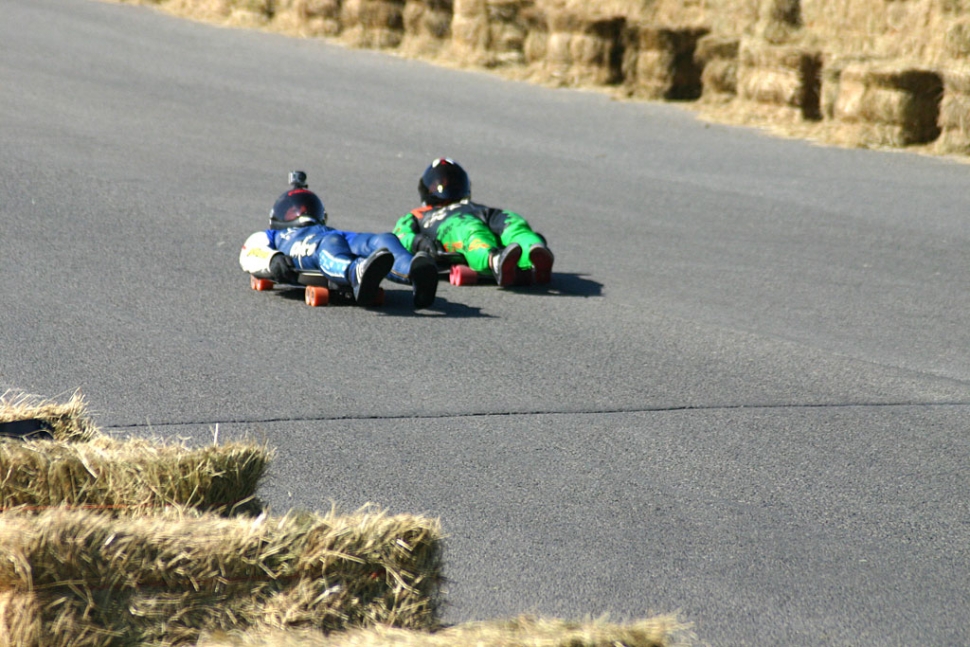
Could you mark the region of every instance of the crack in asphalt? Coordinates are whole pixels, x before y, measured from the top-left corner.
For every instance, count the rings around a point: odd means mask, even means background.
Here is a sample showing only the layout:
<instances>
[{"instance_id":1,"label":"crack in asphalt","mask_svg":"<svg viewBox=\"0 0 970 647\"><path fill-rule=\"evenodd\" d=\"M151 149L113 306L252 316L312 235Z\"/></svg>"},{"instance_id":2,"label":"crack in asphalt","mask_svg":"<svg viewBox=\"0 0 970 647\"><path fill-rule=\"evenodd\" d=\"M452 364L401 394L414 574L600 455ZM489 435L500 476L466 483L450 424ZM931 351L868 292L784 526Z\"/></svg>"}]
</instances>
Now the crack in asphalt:
<instances>
[{"instance_id":1,"label":"crack in asphalt","mask_svg":"<svg viewBox=\"0 0 970 647\"><path fill-rule=\"evenodd\" d=\"M695 405L661 405L649 407L624 407L593 409L555 409L512 411L487 411L454 413L406 414L389 415L383 414L364 415L354 414L319 416L245 418L231 418L212 420L174 421L103 425L102 429L132 429L162 427L232 424L270 424L290 422L312 422L390 420L429 420L498 417L517 417L559 415L601 415L618 414L758 410L792 410L866 408L939 407L968 407L970 402L964 401L936 401L932 402L901 401L897 402L793 403L766 403Z\"/></svg>"}]
</instances>

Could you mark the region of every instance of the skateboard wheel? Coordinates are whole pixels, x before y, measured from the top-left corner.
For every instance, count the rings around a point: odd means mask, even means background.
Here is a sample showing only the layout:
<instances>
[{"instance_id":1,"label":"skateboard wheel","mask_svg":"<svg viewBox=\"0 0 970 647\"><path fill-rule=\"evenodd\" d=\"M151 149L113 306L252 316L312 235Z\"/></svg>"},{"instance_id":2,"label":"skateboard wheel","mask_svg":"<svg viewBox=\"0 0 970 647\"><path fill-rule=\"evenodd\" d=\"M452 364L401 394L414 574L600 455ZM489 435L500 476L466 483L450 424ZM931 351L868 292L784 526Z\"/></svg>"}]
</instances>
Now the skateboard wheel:
<instances>
[{"instance_id":1,"label":"skateboard wheel","mask_svg":"<svg viewBox=\"0 0 970 647\"><path fill-rule=\"evenodd\" d=\"M453 285L459 286L466 285L474 285L478 283L478 274L468 266L464 265L453 265L449 274L449 282Z\"/></svg>"},{"instance_id":2,"label":"skateboard wheel","mask_svg":"<svg viewBox=\"0 0 970 647\"><path fill-rule=\"evenodd\" d=\"M321 286L307 286L305 289L305 301L308 306L315 307L324 306L328 304L330 299L329 289Z\"/></svg>"},{"instance_id":3,"label":"skateboard wheel","mask_svg":"<svg viewBox=\"0 0 970 647\"><path fill-rule=\"evenodd\" d=\"M268 279L257 278L256 276L251 276L250 284L252 289L258 291L264 291L273 290L274 282Z\"/></svg>"},{"instance_id":4,"label":"skateboard wheel","mask_svg":"<svg viewBox=\"0 0 970 647\"><path fill-rule=\"evenodd\" d=\"M374 306L383 306L385 302L385 291L383 287L379 287L374 302Z\"/></svg>"}]
</instances>

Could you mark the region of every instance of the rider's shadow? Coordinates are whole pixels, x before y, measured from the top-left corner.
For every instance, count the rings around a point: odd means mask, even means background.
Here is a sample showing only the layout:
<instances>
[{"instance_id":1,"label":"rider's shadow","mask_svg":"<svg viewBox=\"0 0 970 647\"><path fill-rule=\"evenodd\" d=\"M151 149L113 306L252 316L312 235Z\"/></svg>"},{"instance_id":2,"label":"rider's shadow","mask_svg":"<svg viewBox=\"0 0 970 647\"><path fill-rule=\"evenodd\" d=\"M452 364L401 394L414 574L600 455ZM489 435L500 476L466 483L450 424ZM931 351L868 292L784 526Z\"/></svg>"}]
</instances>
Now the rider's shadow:
<instances>
[{"instance_id":1,"label":"rider's shadow","mask_svg":"<svg viewBox=\"0 0 970 647\"><path fill-rule=\"evenodd\" d=\"M430 308L417 311L413 310L411 290L386 290L384 304L370 309L394 316L443 316L453 318L491 318L495 316L483 312L482 308L459 301L450 301L439 294ZM603 284L585 277L588 275L564 273L554 273L550 283L541 285L513 286L501 289L540 296L586 297L602 297ZM295 300L303 300L302 290L288 290L281 293L284 298ZM471 296L476 289L500 289L494 285L470 286L466 288ZM329 307L356 306L344 299L336 299Z\"/></svg>"},{"instance_id":2,"label":"rider's shadow","mask_svg":"<svg viewBox=\"0 0 970 647\"><path fill-rule=\"evenodd\" d=\"M602 296L603 284L584 277L588 275L561 273L553 273L551 282L547 284L518 287L513 286L508 289L554 296L593 297Z\"/></svg>"},{"instance_id":3,"label":"rider's shadow","mask_svg":"<svg viewBox=\"0 0 970 647\"><path fill-rule=\"evenodd\" d=\"M414 311L411 292L402 290L386 292L385 303L380 309L387 315L400 316L439 316L451 318L492 318L495 316L483 312L482 308L457 301L450 301L438 295L430 307L420 310Z\"/></svg>"},{"instance_id":4,"label":"rider's shadow","mask_svg":"<svg viewBox=\"0 0 970 647\"><path fill-rule=\"evenodd\" d=\"M602 296L603 285L580 274L553 273L551 283L539 285L510 286L503 288L498 288L494 285L469 286L461 290L467 289L470 295L477 289L501 289L524 294L533 294L537 296L552 296L581 297L585 298ZM425 313L443 315L453 317L482 317L489 318L494 316L482 312L481 308L468 305L462 302L449 301L443 298L439 293L433 305L429 308L414 314ZM409 303L410 295L406 297ZM393 303L389 299L388 304Z\"/></svg>"}]
</instances>

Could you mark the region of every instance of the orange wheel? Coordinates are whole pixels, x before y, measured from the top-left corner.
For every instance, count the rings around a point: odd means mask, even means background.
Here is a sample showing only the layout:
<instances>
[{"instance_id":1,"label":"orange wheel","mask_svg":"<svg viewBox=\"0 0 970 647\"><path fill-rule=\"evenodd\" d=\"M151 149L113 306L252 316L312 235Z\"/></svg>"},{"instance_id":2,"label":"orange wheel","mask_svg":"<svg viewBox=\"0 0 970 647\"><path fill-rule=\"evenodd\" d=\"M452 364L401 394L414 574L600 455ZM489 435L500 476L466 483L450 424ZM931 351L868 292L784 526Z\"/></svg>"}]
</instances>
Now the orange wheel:
<instances>
[{"instance_id":1,"label":"orange wheel","mask_svg":"<svg viewBox=\"0 0 970 647\"><path fill-rule=\"evenodd\" d=\"M449 282L453 285L459 286L466 285L475 285L478 281L478 274L468 266L464 265L455 265L451 267L449 274Z\"/></svg>"},{"instance_id":2,"label":"orange wheel","mask_svg":"<svg viewBox=\"0 0 970 647\"><path fill-rule=\"evenodd\" d=\"M305 301L307 305L313 307L326 306L329 302L329 289L321 286L307 286L305 289Z\"/></svg>"},{"instance_id":3,"label":"orange wheel","mask_svg":"<svg viewBox=\"0 0 970 647\"><path fill-rule=\"evenodd\" d=\"M252 289L258 291L262 291L273 290L274 282L268 279L257 278L257 277L251 275L251 280L250 284Z\"/></svg>"}]
</instances>

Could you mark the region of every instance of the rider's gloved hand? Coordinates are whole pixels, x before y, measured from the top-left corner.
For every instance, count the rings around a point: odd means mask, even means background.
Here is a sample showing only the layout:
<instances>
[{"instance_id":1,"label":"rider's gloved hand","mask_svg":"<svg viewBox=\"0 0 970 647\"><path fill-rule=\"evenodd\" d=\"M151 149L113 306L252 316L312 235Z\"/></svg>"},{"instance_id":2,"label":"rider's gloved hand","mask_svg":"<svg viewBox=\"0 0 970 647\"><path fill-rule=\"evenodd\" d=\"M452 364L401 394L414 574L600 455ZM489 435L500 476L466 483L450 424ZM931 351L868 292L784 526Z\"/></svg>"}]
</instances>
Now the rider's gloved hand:
<instances>
[{"instance_id":1,"label":"rider's gloved hand","mask_svg":"<svg viewBox=\"0 0 970 647\"><path fill-rule=\"evenodd\" d=\"M423 234L419 234L415 236L413 244L413 252L415 253L425 251L433 256L436 255L439 251L435 241L431 238Z\"/></svg>"},{"instance_id":2,"label":"rider's gloved hand","mask_svg":"<svg viewBox=\"0 0 970 647\"><path fill-rule=\"evenodd\" d=\"M270 272L275 282L285 284L292 284L297 282L297 275L285 254L281 253L275 253L270 261Z\"/></svg>"}]
</instances>

